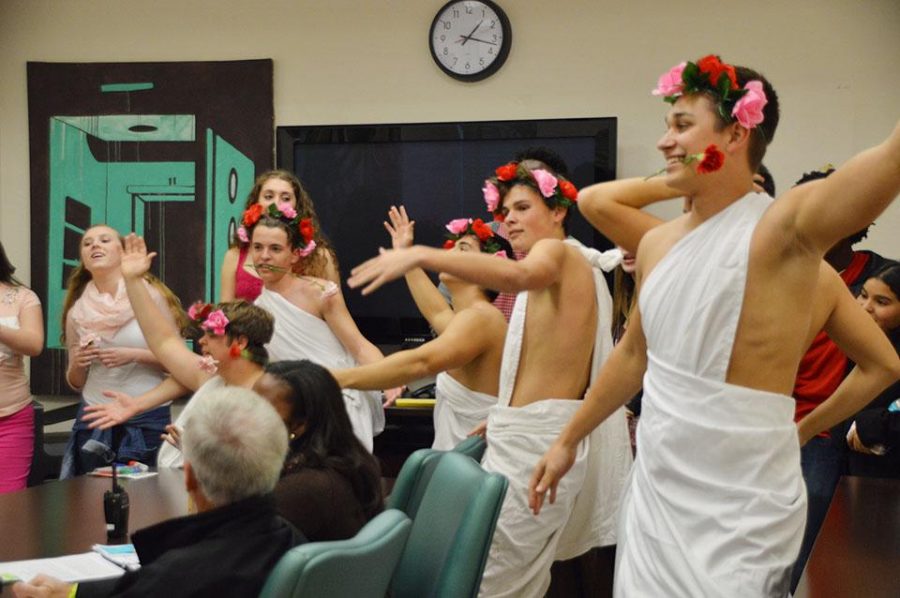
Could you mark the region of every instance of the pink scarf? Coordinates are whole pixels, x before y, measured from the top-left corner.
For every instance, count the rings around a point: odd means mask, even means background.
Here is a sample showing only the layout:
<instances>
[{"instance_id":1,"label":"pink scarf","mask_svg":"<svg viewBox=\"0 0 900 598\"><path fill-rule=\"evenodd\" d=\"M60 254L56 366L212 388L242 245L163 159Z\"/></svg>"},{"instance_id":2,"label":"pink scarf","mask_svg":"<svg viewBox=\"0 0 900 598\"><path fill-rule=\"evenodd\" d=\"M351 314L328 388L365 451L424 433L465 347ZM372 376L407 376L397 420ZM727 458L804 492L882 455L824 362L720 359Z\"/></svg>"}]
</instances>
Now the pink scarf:
<instances>
[{"instance_id":1,"label":"pink scarf","mask_svg":"<svg viewBox=\"0 0 900 598\"><path fill-rule=\"evenodd\" d=\"M118 331L122 327L135 317L125 289L124 279L119 279L115 295L100 293L93 281L88 282L81 296L75 303L67 316L74 322L78 335L82 338L89 334L98 335L102 340L109 341ZM150 291L154 291L146 280L144 283Z\"/></svg>"}]
</instances>

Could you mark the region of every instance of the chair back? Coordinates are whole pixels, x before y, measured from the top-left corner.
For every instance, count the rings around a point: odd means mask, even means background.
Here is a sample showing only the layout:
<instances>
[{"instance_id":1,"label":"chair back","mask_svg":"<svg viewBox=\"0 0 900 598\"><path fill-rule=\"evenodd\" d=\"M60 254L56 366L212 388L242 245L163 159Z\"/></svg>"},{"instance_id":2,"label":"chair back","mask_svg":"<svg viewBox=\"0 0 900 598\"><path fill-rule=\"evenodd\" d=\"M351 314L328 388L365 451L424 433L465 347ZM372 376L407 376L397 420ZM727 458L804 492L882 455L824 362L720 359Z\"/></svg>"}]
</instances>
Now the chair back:
<instances>
[{"instance_id":1,"label":"chair back","mask_svg":"<svg viewBox=\"0 0 900 598\"><path fill-rule=\"evenodd\" d=\"M416 511L410 536L391 583L391 595L395 598L463 598L477 595L497 520L508 483L505 477L498 474L489 474L470 458L455 452L435 453L432 474Z\"/></svg>"},{"instance_id":2,"label":"chair back","mask_svg":"<svg viewBox=\"0 0 900 598\"><path fill-rule=\"evenodd\" d=\"M403 513L395 509L388 509L378 515L366 524L353 538L345 540L307 543L293 548L284 555L270 574L260 594L260 598L296 598L312 596L323 596L329 598L381 597L386 594L390 581L411 530L411 520Z\"/></svg>"},{"instance_id":3,"label":"chair back","mask_svg":"<svg viewBox=\"0 0 900 598\"><path fill-rule=\"evenodd\" d=\"M469 436L453 448L453 452L457 452L465 455L480 463L487 446L486 440L482 436L475 435Z\"/></svg>"}]
</instances>

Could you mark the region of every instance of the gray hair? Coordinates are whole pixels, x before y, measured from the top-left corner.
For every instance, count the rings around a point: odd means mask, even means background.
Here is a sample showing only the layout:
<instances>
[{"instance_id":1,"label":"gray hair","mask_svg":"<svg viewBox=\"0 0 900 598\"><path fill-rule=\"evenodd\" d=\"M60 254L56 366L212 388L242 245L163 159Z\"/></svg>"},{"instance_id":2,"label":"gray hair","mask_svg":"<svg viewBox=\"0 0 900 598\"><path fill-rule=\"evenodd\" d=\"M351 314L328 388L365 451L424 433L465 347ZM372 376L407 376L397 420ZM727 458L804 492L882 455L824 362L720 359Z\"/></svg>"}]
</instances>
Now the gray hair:
<instances>
[{"instance_id":1,"label":"gray hair","mask_svg":"<svg viewBox=\"0 0 900 598\"><path fill-rule=\"evenodd\" d=\"M221 506L252 496L272 492L279 478L288 448L287 430L282 420L272 406L253 391L237 387L228 387L214 390L192 399L189 416L185 422L182 441L183 451L206 498L214 505Z\"/></svg>"}]
</instances>

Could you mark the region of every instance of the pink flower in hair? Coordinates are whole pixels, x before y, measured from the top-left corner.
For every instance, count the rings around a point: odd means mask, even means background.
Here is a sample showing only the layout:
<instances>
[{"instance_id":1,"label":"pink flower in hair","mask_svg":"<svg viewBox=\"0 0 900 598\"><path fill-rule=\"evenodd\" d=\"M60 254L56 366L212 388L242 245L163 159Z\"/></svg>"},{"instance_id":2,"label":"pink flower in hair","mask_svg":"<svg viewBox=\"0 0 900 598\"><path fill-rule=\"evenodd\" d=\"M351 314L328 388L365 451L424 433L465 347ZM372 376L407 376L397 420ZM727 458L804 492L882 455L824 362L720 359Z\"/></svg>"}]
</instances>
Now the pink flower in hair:
<instances>
[{"instance_id":1,"label":"pink flower in hair","mask_svg":"<svg viewBox=\"0 0 900 598\"><path fill-rule=\"evenodd\" d=\"M532 175L537 183L541 194L546 198L552 197L556 192L556 187L558 182L557 178L544 169L536 169L532 171Z\"/></svg>"},{"instance_id":2,"label":"pink flower in hair","mask_svg":"<svg viewBox=\"0 0 900 598\"><path fill-rule=\"evenodd\" d=\"M763 108L765 107L768 101L765 94L762 83L758 80L751 80L746 83L744 87L746 92L735 104L732 114L741 125L749 129L754 128L764 120Z\"/></svg>"},{"instance_id":3,"label":"pink flower in hair","mask_svg":"<svg viewBox=\"0 0 900 598\"><path fill-rule=\"evenodd\" d=\"M499 205L500 196L498 188L491 181L485 181L485 185L482 190L484 195L484 199L489 212L493 212L496 211Z\"/></svg>"},{"instance_id":4,"label":"pink flower in hair","mask_svg":"<svg viewBox=\"0 0 900 598\"><path fill-rule=\"evenodd\" d=\"M682 74L686 66L686 62L681 62L659 77L657 86L651 93L656 96L671 96L680 94L683 90L683 85Z\"/></svg>"},{"instance_id":5,"label":"pink flower in hair","mask_svg":"<svg viewBox=\"0 0 900 598\"><path fill-rule=\"evenodd\" d=\"M278 209L286 218L291 220L297 217L297 213L296 209L287 203L283 203L278 205Z\"/></svg>"},{"instance_id":6,"label":"pink flower in hair","mask_svg":"<svg viewBox=\"0 0 900 598\"><path fill-rule=\"evenodd\" d=\"M239 240L243 243L249 243L250 241L246 228L242 225L237 228L237 236Z\"/></svg>"},{"instance_id":7,"label":"pink flower in hair","mask_svg":"<svg viewBox=\"0 0 900 598\"><path fill-rule=\"evenodd\" d=\"M310 240L304 248L300 249L298 253L302 257L306 257L310 255L316 248L316 244L314 240Z\"/></svg>"},{"instance_id":8,"label":"pink flower in hair","mask_svg":"<svg viewBox=\"0 0 900 598\"><path fill-rule=\"evenodd\" d=\"M446 225L446 229L453 234L459 235L466 231L471 221L465 218L461 218L452 220Z\"/></svg>"},{"instance_id":9,"label":"pink flower in hair","mask_svg":"<svg viewBox=\"0 0 900 598\"><path fill-rule=\"evenodd\" d=\"M201 328L218 336L224 336L226 327L229 323L229 320L221 309L216 310L211 312L201 326Z\"/></svg>"}]
</instances>

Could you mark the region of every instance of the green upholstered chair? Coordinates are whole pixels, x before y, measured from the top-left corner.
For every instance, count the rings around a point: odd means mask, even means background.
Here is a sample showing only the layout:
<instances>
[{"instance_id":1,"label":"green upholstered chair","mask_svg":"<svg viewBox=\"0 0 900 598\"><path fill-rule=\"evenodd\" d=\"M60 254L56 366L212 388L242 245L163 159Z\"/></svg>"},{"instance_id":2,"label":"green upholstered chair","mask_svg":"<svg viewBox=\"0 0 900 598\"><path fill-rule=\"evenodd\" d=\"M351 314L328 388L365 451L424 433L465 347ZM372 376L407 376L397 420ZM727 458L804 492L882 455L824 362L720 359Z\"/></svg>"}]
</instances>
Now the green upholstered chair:
<instances>
[{"instance_id":1,"label":"green upholstered chair","mask_svg":"<svg viewBox=\"0 0 900 598\"><path fill-rule=\"evenodd\" d=\"M260 598L295 598L317 596L329 598L380 598L385 596L392 576L411 530L411 521L403 512L389 508L371 520L352 538L346 540L308 543L293 548L284 555L270 574L260 594Z\"/></svg>"},{"instance_id":2,"label":"green upholstered chair","mask_svg":"<svg viewBox=\"0 0 900 598\"><path fill-rule=\"evenodd\" d=\"M431 451L434 456L425 455L426 465L432 465L433 471L413 517L412 531L391 583L391 596L395 598L463 598L477 595L497 520L508 484L504 476L486 473L477 462L459 453Z\"/></svg>"},{"instance_id":3,"label":"green upholstered chair","mask_svg":"<svg viewBox=\"0 0 900 598\"><path fill-rule=\"evenodd\" d=\"M453 448L453 452L461 453L480 463L487 446L486 441L482 436L475 435L468 437Z\"/></svg>"}]
</instances>

